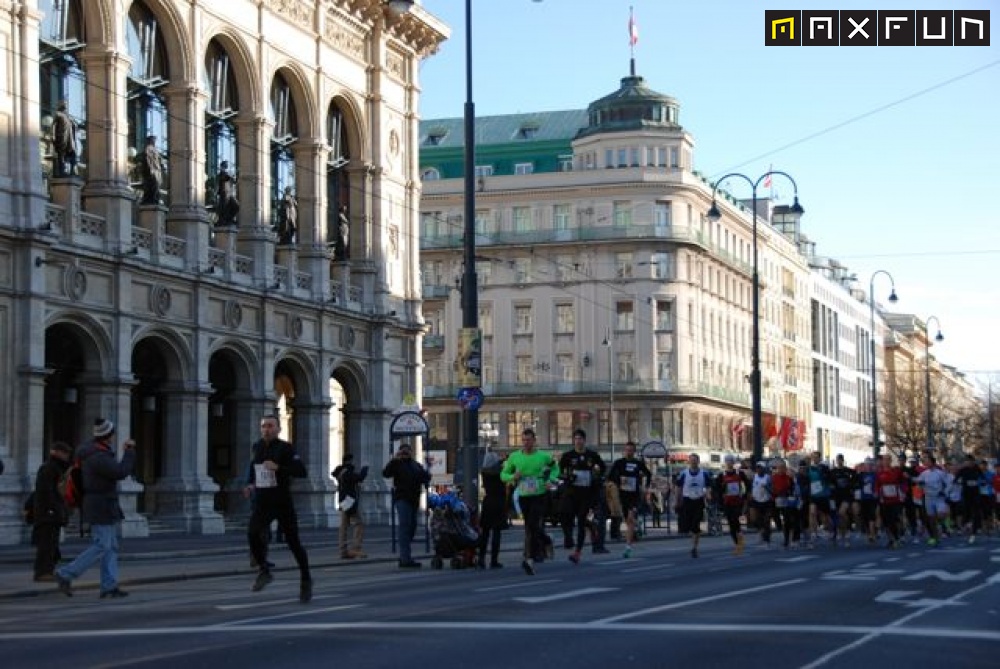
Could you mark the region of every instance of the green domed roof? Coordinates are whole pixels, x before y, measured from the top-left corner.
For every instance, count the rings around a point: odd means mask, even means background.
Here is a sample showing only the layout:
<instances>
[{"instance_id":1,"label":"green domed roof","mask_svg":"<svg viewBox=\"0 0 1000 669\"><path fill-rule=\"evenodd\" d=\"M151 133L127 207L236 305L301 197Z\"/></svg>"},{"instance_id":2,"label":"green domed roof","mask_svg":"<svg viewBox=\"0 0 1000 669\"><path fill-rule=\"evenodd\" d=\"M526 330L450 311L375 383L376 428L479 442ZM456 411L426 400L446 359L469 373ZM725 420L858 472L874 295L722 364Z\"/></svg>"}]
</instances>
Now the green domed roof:
<instances>
[{"instance_id":1,"label":"green domed roof","mask_svg":"<svg viewBox=\"0 0 1000 669\"><path fill-rule=\"evenodd\" d=\"M577 138L599 133L632 131L646 128L679 129L679 104L675 99L657 92L647 87L642 77L633 75L622 78L620 89L591 103L588 107L588 126L577 133Z\"/></svg>"}]
</instances>

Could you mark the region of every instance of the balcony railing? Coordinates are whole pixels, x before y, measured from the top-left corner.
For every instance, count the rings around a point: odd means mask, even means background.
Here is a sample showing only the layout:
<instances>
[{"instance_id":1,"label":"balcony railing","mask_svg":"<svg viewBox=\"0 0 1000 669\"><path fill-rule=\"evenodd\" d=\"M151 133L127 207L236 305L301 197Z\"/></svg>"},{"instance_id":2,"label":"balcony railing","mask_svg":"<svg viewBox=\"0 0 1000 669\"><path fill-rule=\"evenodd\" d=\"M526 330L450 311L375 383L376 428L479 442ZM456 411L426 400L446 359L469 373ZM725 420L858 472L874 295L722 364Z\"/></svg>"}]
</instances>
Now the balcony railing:
<instances>
[{"instance_id":1,"label":"balcony railing","mask_svg":"<svg viewBox=\"0 0 1000 669\"><path fill-rule=\"evenodd\" d=\"M670 380L644 380L622 381L616 380L614 384L614 392L617 398L633 394L661 393L675 395L699 395L744 406L750 406L750 393L705 383L691 382L678 383ZM546 396L589 395L606 396L611 390L607 381L552 381L529 383L496 383L483 385L483 392L487 397L494 398L525 396ZM423 396L429 399L454 398L459 390L459 386L452 384L424 385Z\"/></svg>"}]
</instances>

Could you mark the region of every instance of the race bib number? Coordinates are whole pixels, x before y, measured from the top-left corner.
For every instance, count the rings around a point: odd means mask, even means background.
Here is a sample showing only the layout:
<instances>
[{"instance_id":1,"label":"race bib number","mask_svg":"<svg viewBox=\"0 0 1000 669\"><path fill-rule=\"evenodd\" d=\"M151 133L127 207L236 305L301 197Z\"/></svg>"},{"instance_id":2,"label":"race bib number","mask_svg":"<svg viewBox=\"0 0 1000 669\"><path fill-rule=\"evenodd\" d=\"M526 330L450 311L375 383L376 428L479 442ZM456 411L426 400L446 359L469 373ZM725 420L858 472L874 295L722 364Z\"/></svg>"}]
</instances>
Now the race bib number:
<instances>
[{"instance_id":1,"label":"race bib number","mask_svg":"<svg viewBox=\"0 0 1000 669\"><path fill-rule=\"evenodd\" d=\"M811 481L810 486L810 490L812 494L818 496L823 493L823 485L822 481Z\"/></svg>"},{"instance_id":2,"label":"race bib number","mask_svg":"<svg viewBox=\"0 0 1000 669\"><path fill-rule=\"evenodd\" d=\"M971 488L978 488L979 486L979 482L975 480L966 480L965 483L966 487Z\"/></svg>"},{"instance_id":3,"label":"race bib number","mask_svg":"<svg viewBox=\"0 0 1000 669\"><path fill-rule=\"evenodd\" d=\"M277 482L275 472L269 469L263 464L254 464L255 474L255 487L259 489L268 488L273 488L277 486Z\"/></svg>"},{"instance_id":4,"label":"race bib number","mask_svg":"<svg viewBox=\"0 0 1000 669\"><path fill-rule=\"evenodd\" d=\"M576 470L573 482L573 485L577 487L589 487L592 481L591 472L588 470Z\"/></svg>"},{"instance_id":5,"label":"race bib number","mask_svg":"<svg viewBox=\"0 0 1000 669\"><path fill-rule=\"evenodd\" d=\"M632 477L623 477L620 482L620 490L624 492L637 492L637 482L636 478Z\"/></svg>"},{"instance_id":6,"label":"race bib number","mask_svg":"<svg viewBox=\"0 0 1000 669\"><path fill-rule=\"evenodd\" d=\"M862 489L865 495L869 496L873 496L873 485L871 481L866 481L863 485Z\"/></svg>"},{"instance_id":7,"label":"race bib number","mask_svg":"<svg viewBox=\"0 0 1000 669\"><path fill-rule=\"evenodd\" d=\"M862 495L861 494L861 490L855 490L853 496L856 501L860 500Z\"/></svg>"},{"instance_id":8,"label":"race bib number","mask_svg":"<svg viewBox=\"0 0 1000 669\"><path fill-rule=\"evenodd\" d=\"M788 502L787 497L780 496L775 499L775 504L777 508L784 508L788 506Z\"/></svg>"},{"instance_id":9,"label":"race bib number","mask_svg":"<svg viewBox=\"0 0 1000 669\"><path fill-rule=\"evenodd\" d=\"M725 495L731 497L739 497L741 494L741 487L739 481L726 482Z\"/></svg>"},{"instance_id":10,"label":"race bib number","mask_svg":"<svg viewBox=\"0 0 1000 669\"><path fill-rule=\"evenodd\" d=\"M527 496L533 496L538 494L540 490L539 481L536 477L527 477L521 479L518 484L518 490L519 494Z\"/></svg>"},{"instance_id":11,"label":"race bib number","mask_svg":"<svg viewBox=\"0 0 1000 669\"><path fill-rule=\"evenodd\" d=\"M897 486L893 484L887 484L882 487L882 491L883 497L890 498L896 498L898 493L897 492Z\"/></svg>"}]
</instances>

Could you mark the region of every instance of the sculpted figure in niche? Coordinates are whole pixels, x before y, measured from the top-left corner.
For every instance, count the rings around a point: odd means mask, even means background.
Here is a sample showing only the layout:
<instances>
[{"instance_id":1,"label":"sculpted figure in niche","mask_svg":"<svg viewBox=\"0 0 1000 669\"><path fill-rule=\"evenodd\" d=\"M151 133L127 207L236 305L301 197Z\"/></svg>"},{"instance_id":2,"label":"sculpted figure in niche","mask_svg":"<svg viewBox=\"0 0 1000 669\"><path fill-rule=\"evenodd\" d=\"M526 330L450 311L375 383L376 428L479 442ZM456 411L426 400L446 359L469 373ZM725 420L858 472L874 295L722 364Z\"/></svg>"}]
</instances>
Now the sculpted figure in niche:
<instances>
[{"instance_id":1,"label":"sculpted figure in niche","mask_svg":"<svg viewBox=\"0 0 1000 669\"><path fill-rule=\"evenodd\" d=\"M338 235L335 253L335 260L348 260L349 254L350 219L349 218L347 205L341 205L338 215Z\"/></svg>"},{"instance_id":2,"label":"sculpted figure in niche","mask_svg":"<svg viewBox=\"0 0 1000 669\"><path fill-rule=\"evenodd\" d=\"M156 145L156 136L147 136L144 150L140 158L140 162L142 178L142 188L143 192L141 204L148 205L160 204L160 192L163 176L163 167L160 153Z\"/></svg>"},{"instance_id":3,"label":"sculpted figure in niche","mask_svg":"<svg viewBox=\"0 0 1000 669\"><path fill-rule=\"evenodd\" d=\"M292 187L285 187L283 196L280 207L279 228L279 244L294 244L297 237L297 201L292 191Z\"/></svg>"},{"instance_id":4,"label":"sculpted figure in niche","mask_svg":"<svg viewBox=\"0 0 1000 669\"><path fill-rule=\"evenodd\" d=\"M54 151L53 162L53 176L58 177L72 176L76 174L77 154L78 149L77 140L77 125L68 112L68 104L66 100L61 100L54 115L51 131Z\"/></svg>"},{"instance_id":5,"label":"sculpted figure in niche","mask_svg":"<svg viewBox=\"0 0 1000 669\"><path fill-rule=\"evenodd\" d=\"M239 210L239 204L236 194L236 178L230 173L228 161L221 161L220 170L216 179L216 211L217 215L216 226L232 226L237 224L237 218Z\"/></svg>"}]
</instances>

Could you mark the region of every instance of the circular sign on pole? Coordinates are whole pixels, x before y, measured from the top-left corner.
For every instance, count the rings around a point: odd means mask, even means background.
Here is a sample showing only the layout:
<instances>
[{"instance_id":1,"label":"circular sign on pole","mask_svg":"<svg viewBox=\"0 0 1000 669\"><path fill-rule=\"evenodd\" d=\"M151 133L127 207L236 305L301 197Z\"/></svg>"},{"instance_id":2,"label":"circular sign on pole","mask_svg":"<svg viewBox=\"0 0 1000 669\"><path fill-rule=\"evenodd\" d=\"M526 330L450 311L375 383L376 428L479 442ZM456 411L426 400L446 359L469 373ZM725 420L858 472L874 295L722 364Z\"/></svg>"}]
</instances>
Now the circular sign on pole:
<instances>
[{"instance_id":1,"label":"circular sign on pole","mask_svg":"<svg viewBox=\"0 0 1000 669\"><path fill-rule=\"evenodd\" d=\"M667 454L667 448L661 441L650 441L643 445L640 452L643 458L650 459L659 459L666 458Z\"/></svg>"},{"instance_id":2,"label":"circular sign on pole","mask_svg":"<svg viewBox=\"0 0 1000 669\"><path fill-rule=\"evenodd\" d=\"M479 409L482 405L484 401L484 394L480 388L467 388L459 389L457 399L463 409L474 411Z\"/></svg>"}]
</instances>

